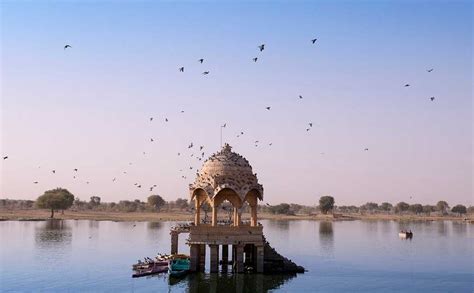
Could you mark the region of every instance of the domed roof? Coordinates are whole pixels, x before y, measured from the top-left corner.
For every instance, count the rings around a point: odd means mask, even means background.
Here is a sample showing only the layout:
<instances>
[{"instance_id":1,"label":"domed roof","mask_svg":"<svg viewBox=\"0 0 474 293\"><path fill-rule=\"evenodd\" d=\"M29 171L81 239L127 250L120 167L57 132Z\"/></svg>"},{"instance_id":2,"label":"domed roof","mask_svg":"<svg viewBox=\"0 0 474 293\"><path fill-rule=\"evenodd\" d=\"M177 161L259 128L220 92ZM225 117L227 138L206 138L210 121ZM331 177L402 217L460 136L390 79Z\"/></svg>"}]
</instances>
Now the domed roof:
<instances>
[{"instance_id":1,"label":"domed roof","mask_svg":"<svg viewBox=\"0 0 474 293\"><path fill-rule=\"evenodd\" d=\"M261 201L263 198L263 186L259 184L256 175L252 172L252 168L247 159L232 151L231 145L225 144L221 151L209 157L204 163L196 178L194 183L190 185L190 193L192 198L196 189L203 189L211 199L221 190L227 188L231 189L237 193L243 202L248 192L253 190L258 192Z\"/></svg>"}]
</instances>

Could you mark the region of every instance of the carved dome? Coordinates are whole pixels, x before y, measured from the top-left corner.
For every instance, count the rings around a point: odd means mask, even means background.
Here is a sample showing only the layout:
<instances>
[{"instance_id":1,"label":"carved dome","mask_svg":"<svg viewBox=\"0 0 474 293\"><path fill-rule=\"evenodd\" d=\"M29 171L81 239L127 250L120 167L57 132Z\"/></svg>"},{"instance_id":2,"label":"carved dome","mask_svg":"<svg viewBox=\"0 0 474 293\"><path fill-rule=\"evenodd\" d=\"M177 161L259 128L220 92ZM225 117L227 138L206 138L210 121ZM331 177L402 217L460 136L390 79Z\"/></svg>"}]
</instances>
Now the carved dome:
<instances>
[{"instance_id":1,"label":"carved dome","mask_svg":"<svg viewBox=\"0 0 474 293\"><path fill-rule=\"evenodd\" d=\"M239 196L242 202L250 191L257 192L257 197L263 201L263 186L259 184L256 175L252 172L252 168L247 159L232 151L231 145L225 144L221 151L208 158L204 163L193 184L190 185L190 191L191 199L193 199L196 190L201 189L205 191L210 199L217 195L222 189L231 189Z\"/></svg>"}]
</instances>

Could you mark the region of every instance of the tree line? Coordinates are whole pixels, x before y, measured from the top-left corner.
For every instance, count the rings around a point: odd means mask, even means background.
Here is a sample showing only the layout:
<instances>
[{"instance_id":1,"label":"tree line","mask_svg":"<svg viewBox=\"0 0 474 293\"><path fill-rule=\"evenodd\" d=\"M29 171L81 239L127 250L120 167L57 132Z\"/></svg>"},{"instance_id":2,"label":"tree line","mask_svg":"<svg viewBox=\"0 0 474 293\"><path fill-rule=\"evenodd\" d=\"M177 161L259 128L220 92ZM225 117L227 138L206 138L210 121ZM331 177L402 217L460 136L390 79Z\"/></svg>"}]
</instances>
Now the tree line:
<instances>
[{"instance_id":1,"label":"tree line","mask_svg":"<svg viewBox=\"0 0 474 293\"><path fill-rule=\"evenodd\" d=\"M194 208L194 203L180 197L174 201L166 201L159 195L151 195L147 197L146 202L139 199L131 200L124 200L117 202L102 202L100 196L93 196L87 201L78 199L66 189L62 188L57 188L46 191L43 195L39 196L36 201L28 200L18 200L0 199L0 209L14 210L21 209L47 209L51 211L50 217L53 218L55 211L63 211L69 209L76 211L85 211L89 210L93 211L116 212L147 212L176 211L191 212ZM258 206L259 212L286 215L309 215L321 213L325 214L332 213L357 214L404 214L427 215L434 213L438 215L447 215L451 214L462 215L467 213L474 214L474 206L467 207L461 204L457 204L452 207L444 200L438 201L435 205L409 204L405 202L399 202L394 205L387 202L378 203L368 202L360 206L351 205L349 206L343 205L339 206L335 205L335 199L331 196L322 196L317 205L309 206L292 203L283 203L275 205L266 204ZM226 212L232 215L232 207L229 202L224 202L221 206L222 212ZM202 205L205 215L212 209L207 205ZM249 212L249 207L244 205L243 212Z\"/></svg>"},{"instance_id":2,"label":"tree line","mask_svg":"<svg viewBox=\"0 0 474 293\"><path fill-rule=\"evenodd\" d=\"M54 217L55 212L59 211L64 212L64 210L83 211L126 212L152 212L176 210L183 211L189 211L190 206L187 199L178 198L174 201L166 201L159 195L152 195L148 196L145 202L139 199L131 200L124 200L117 202L102 202L100 196L94 196L90 197L89 201L81 200L75 196L66 189L62 188L58 188L46 191L43 195L39 196L36 201L28 200L20 200L0 199L0 209L6 210L47 209L51 211L50 218Z\"/></svg>"},{"instance_id":3,"label":"tree line","mask_svg":"<svg viewBox=\"0 0 474 293\"><path fill-rule=\"evenodd\" d=\"M438 201L435 205L424 205L417 203L413 204L409 204L405 202L399 202L394 205L387 202L378 203L368 202L360 206L351 205L349 206L346 205L336 206L334 198L331 196L322 196L319 201L319 205L309 206L294 204L283 203L276 205L271 205L261 206L260 211L267 212L274 214L297 215L308 215L320 213L326 214L335 212L349 214L403 214L430 215L435 212L439 215L450 215L448 214L462 215L467 213L472 214L474 213L474 206L467 207L461 204L458 204L451 207L446 201L442 200Z\"/></svg>"}]
</instances>

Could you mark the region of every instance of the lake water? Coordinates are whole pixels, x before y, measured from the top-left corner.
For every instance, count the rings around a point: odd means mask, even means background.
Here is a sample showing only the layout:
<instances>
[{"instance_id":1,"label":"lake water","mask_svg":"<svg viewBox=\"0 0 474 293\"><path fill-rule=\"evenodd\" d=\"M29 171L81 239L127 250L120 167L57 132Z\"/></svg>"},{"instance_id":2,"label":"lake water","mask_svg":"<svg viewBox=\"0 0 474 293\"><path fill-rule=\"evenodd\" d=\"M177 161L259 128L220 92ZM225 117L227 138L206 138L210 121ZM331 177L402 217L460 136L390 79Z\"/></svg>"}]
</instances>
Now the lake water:
<instances>
[{"instance_id":1,"label":"lake water","mask_svg":"<svg viewBox=\"0 0 474 293\"><path fill-rule=\"evenodd\" d=\"M176 283L170 283L166 275L135 279L131 278L131 264L144 256L152 256L159 252L169 252L170 246L169 228L176 223L168 222L123 222L72 220L56 221L30 222L8 221L0 222L0 291L41 292L244 292L271 291L294 292L353 292L357 291L398 292L474 292L474 230L472 224L449 222L344 221L340 222L296 221L262 221L266 238L278 252L306 268L307 272L296 276L262 275L200 274L190 275ZM415 233L412 240L398 239L398 230L410 228ZM179 252L190 253L185 241L187 235L180 235Z\"/></svg>"}]
</instances>

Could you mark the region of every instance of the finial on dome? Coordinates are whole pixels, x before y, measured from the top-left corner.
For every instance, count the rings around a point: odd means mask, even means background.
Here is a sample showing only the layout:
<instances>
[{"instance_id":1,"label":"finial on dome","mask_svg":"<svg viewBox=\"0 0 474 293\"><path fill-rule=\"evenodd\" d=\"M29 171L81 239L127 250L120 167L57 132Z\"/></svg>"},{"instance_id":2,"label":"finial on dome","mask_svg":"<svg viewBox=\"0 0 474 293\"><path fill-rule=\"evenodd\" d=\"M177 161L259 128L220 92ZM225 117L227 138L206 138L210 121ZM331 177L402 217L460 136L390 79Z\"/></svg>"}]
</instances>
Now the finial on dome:
<instances>
[{"instance_id":1,"label":"finial on dome","mask_svg":"<svg viewBox=\"0 0 474 293\"><path fill-rule=\"evenodd\" d=\"M222 149L223 152L231 152L232 148L228 143L225 143Z\"/></svg>"}]
</instances>

